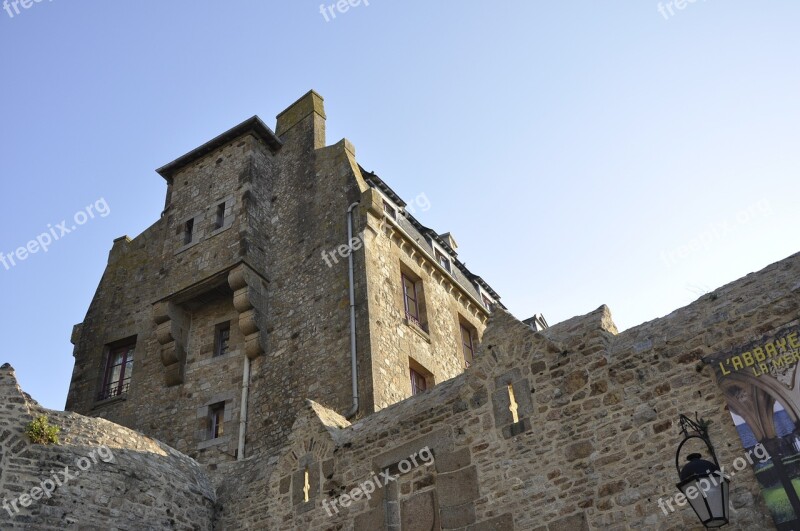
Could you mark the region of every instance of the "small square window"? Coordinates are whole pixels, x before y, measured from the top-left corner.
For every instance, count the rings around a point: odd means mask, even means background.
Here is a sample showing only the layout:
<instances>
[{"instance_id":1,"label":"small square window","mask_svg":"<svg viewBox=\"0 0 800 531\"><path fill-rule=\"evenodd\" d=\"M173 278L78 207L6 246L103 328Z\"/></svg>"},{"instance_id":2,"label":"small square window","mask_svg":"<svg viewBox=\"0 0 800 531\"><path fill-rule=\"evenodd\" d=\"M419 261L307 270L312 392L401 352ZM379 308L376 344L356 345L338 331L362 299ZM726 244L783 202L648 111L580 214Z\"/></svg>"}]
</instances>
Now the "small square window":
<instances>
[{"instance_id":1,"label":"small square window","mask_svg":"<svg viewBox=\"0 0 800 531\"><path fill-rule=\"evenodd\" d=\"M194 219L190 219L185 223L184 228L184 245L190 244L193 240L194 224Z\"/></svg>"},{"instance_id":2,"label":"small square window","mask_svg":"<svg viewBox=\"0 0 800 531\"><path fill-rule=\"evenodd\" d=\"M215 229L219 229L224 226L225 214L226 207L225 203L222 203L217 206L216 212Z\"/></svg>"},{"instance_id":3,"label":"small square window","mask_svg":"<svg viewBox=\"0 0 800 531\"><path fill-rule=\"evenodd\" d=\"M219 438L224 435L225 409L225 404L223 402L209 406L209 439L215 439Z\"/></svg>"},{"instance_id":4,"label":"small square window","mask_svg":"<svg viewBox=\"0 0 800 531\"><path fill-rule=\"evenodd\" d=\"M230 323L229 322L217 326L215 337L215 344L214 357L224 356L229 352L230 334Z\"/></svg>"},{"instance_id":5,"label":"small square window","mask_svg":"<svg viewBox=\"0 0 800 531\"><path fill-rule=\"evenodd\" d=\"M482 294L482 300L484 305L488 310L492 310L492 308L494 304L494 302L486 296Z\"/></svg>"}]
</instances>

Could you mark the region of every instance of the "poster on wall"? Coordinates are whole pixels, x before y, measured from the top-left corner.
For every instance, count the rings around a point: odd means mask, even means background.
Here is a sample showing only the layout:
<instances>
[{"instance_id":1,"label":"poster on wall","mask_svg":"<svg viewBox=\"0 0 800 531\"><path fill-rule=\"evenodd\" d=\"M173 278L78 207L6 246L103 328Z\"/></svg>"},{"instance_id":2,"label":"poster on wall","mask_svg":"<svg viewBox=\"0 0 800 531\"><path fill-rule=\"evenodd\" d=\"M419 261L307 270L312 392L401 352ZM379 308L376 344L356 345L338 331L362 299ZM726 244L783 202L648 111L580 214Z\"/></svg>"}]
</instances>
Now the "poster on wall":
<instances>
[{"instance_id":1,"label":"poster on wall","mask_svg":"<svg viewBox=\"0 0 800 531\"><path fill-rule=\"evenodd\" d=\"M761 488L764 500L779 531L800 530L800 370L800 321L795 321L766 334L763 338L723 354L716 355L707 359L714 369L720 387L724 394L733 420L746 453L761 445L768 451L768 459L753 462L753 470Z\"/></svg>"}]
</instances>

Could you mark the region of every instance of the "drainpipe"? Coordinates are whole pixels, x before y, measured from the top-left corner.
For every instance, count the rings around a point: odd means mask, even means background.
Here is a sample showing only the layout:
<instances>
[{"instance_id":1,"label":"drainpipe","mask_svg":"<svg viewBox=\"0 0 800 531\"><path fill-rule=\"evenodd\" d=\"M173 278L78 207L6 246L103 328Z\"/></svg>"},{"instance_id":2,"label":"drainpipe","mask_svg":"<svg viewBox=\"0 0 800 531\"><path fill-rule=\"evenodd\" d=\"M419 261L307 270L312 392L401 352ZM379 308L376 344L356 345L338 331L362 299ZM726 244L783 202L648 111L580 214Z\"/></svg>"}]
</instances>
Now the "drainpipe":
<instances>
[{"instance_id":1,"label":"drainpipe","mask_svg":"<svg viewBox=\"0 0 800 531\"><path fill-rule=\"evenodd\" d=\"M245 445L247 422L248 401L251 366L251 360L245 353L244 360L243 378L242 389L242 395L240 413L240 419L239 436L237 456L237 460L243 460L245 457Z\"/></svg>"},{"instance_id":2,"label":"drainpipe","mask_svg":"<svg viewBox=\"0 0 800 531\"><path fill-rule=\"evenodd\" d=\"M359 409L358 371L357 364L356 329L354 278L354 267L352 242L353 238L353 209L358 206L359 201L350 205L347 211L348 245L351 248L348 256L349 278L350 323L351 368L352 378L352 395L353 403L351 409L344 415L348 420L352 419L357 413Z\"/></svg>"}]
</instances>

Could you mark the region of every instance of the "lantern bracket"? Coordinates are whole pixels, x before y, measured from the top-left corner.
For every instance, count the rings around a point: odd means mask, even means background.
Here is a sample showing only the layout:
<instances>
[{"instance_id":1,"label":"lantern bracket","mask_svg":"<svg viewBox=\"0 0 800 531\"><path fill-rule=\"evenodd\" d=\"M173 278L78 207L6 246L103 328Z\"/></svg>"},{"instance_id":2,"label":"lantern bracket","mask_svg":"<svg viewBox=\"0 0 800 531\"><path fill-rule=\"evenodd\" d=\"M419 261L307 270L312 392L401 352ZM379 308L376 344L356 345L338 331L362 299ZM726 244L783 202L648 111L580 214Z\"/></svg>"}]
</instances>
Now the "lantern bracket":
<instances>
[{"instance_id":1,"label":"lantern bracket","mask_svg":"<svg viewBox=\"0 0 800 531\"><path fill-rule=\"evenodd\" d=\"M682 414L679 416L680 428L684 438L680 444L676 453L675 464L680 477L680 453L683 446L691 439L699 439L703 441L707 448L715 464L719 469L719 463L715 451L708 434L708 428L709 422L701 419L696 412L694 420Z\"/></svg>"}]
</instances>

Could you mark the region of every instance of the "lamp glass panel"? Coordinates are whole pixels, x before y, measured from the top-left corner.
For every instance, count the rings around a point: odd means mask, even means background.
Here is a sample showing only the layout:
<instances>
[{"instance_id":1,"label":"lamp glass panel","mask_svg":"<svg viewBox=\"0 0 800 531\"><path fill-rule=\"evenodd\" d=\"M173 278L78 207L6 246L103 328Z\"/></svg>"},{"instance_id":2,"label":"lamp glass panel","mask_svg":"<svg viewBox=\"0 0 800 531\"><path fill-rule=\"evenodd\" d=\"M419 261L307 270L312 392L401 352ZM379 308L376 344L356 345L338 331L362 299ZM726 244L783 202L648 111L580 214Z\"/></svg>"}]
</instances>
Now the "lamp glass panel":
<instances>
[{"instance_id":1,"label":"lamp glass panel","mask_svg":"<svg viewBox=\"0 0 800 531\"><path fill-rule=\"evenodd\" d=\"M706 499L702 496L702 489L697 479L693 481L690 481L680 487L680 489L686 497L688 501L702 522L710 520L712 516L706 503ZM687 490L693 487L693 491L694 497L692 498L687 494Z\"/></svg>"},{"instance_id":2,"label":"lamp glass panel","mask_svg":"<svg viewBox=\"0 0 800 531\"><path fill-rule=\"evenodd\" d=\"M722 484L721 485L713 486L707 491L707 502L714 518L725 518L724 496Z\"/></svg>"}]
</instances>

